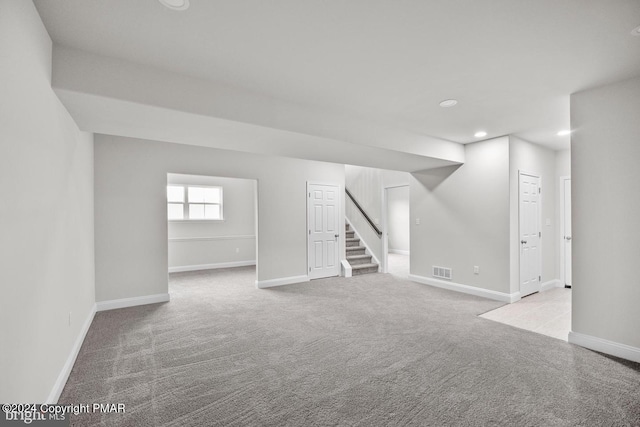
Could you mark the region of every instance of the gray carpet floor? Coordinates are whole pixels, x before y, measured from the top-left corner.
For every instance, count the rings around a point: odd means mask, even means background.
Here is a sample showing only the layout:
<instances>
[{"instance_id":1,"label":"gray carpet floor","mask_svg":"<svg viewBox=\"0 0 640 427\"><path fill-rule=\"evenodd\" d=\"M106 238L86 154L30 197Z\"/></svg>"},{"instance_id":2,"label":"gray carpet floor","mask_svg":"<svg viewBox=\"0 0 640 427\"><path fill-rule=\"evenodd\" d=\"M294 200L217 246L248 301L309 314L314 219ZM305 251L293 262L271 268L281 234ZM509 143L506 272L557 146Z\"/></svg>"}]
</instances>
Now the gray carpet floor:
<instances>
[{"instance_id":1,"label":"gray carpet floor","mask_svg":"<svg viewBox=\"0 0 640 427\"><path fill-rule=\"evenodd\" d=\"M504 425L509 426L640 426L640 365L618 360L555 339L477 317L502 303L430 287L385 274L329 279L265 290L254 289L255 270L251 268L172 274L170 281L171 302L97 313L60 400L64 403L126 403L126 414L97 414L72 416L72 425L181 426L458 426Z\"/></svg>"}]
</instances>

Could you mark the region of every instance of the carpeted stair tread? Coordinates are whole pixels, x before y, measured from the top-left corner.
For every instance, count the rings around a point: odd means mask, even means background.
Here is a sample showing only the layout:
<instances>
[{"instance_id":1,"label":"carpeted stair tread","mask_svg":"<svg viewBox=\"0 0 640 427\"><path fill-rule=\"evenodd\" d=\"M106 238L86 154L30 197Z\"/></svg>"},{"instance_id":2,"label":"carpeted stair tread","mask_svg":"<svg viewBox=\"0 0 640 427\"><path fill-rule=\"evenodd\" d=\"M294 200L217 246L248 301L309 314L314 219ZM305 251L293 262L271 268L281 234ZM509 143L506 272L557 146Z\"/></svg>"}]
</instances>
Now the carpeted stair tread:
<instances>
[{"instance_id":1,"label":"carpeted stair tread","mask_svg":"<svg viewBox=\"0 0 640 427\"><path fill-rule=\"evenodd\" d=\"M372 263L367 263L363 264L358 264L352 265L352 275L356 276L360 275L377 273L378 271L378 264Z\"/></svg>"},{"instance_id":2,"label":"carpeted stair tread","mask_svg":"<svg viewBox=\"0 0 640 427\"><path fill-rule=\"evenodd\" d=\"M367 255L365 248L363 247L357 248L356 246L357 250L353 251L348 251L346 252L347 256L360 255Z\"/></svg>"},{"instance_id":3,"label":"carpeted stair tread","mask_svg":"<svg viewBox=\"0 0 640 427\"><path fill-rule=\"evenodd\" d=\"M347 255L347 257L346 258L350 265L364 264L371 263L372 256L363 253L361 254Z\"/></svg>"},{"instance_id":4,"label":"carpeted stair tread","mask_svg":"<svg viewBox=\"0 0 640 427\"><path fill-rule=\"evenodd\" d=\"M353 260L358 259L371 258L371 255L362 254L360 255L349 255L347 256L347 260Z\"/></svg>"},{"instance_id":5,"label":"carpeted stair tread","mask_svg":"<svg viewBox=\"0 0 640 427\"><path fill-rule=\"evenodd\" d=\"M347 247L352 247L361 245L360 244L360 239L358 238L346 238L345 241Z\"/></svg>"},{"instance_id":6,"label":"carpeted stair tread","mask_svg":"<svg viewBox=\"0 0 640 427\"><path fill-rule=\"evenodd\" d=\"M358 270L375 267L377 270L378 264L374 263L366 263L364 264L360 264L352 265L352 269L354 270Z\"/></svg>"}]
</instances>

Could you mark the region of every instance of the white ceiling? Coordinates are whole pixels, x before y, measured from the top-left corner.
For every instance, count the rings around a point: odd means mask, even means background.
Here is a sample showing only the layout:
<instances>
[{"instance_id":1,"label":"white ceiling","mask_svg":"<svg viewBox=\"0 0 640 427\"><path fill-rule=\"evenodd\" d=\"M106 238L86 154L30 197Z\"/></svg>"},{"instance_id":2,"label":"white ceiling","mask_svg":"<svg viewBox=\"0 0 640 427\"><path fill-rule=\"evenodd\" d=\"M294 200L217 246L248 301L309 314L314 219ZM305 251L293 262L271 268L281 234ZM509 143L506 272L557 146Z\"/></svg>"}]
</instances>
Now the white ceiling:
<instances>
[{"instance_id":1,"label":"white ceiling","mask_svg":"<svg viewBox=\"0 0 640 427\"><path fill-rule=\"evenodd\" d=\"M473 133L486 129L489 137L510 134L557 149L568 147L569 137L557 137L555 132L569 127L569 94L580 90L640 75L640 37L631 36L631 30L640 25L640 0L358 0L338 1L318 0L190 0L190 9L181 12L171 11L154 0L35 0L36 6L54 42L106 56L110 56L254 91L265 95L340 114L347 114L411 131L461 143L474 141ZM437 104L448 97L460 100L456 107L444 109Z\"/></svg>"}]
</instances>

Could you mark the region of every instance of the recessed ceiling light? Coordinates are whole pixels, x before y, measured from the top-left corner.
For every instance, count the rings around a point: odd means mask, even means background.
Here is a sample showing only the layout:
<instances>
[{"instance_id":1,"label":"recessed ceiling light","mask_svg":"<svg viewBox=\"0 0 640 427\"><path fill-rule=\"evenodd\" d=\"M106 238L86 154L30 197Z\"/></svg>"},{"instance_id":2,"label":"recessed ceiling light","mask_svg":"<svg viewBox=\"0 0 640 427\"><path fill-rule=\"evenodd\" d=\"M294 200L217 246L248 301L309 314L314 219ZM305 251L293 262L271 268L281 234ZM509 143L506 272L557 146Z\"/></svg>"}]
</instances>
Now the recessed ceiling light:
<instances>
[{"instance_id":1,"label":"recessed ceiling light","mask_svg":"<svg viewBox=\"0 0 640 427\"><path fill-rule=\"evenodd\" d=\"M189 6L189 0L159 0L160 3L166 7L170 9L179 11L186 10Z\"/></svg>"},{"instance_id":2,"label":"recessed ceiling light","mask_svg":"<svg viewBox=\"0 0 640 427\"><path fill-rule=\"evenodd\" d=\"M449 99L441 101L439 105L442 107L451 107L455 106L458 102L457 100L453 99Z\"/></svg>"},{"instance_id":3,"label":"recessed ceiling light","mask_svg":"<svg viewBox=\"0 0 640 427\"><path fill-rule=\"evenodd\" d=\"M483 131L479 131L474 134L474 136L477 138L479 138L487 136L487 132Z\"/></svg>"},{"instance_id":4,"label":"recessed ceiling light","mask_svg":"<svg viewBox=\"0 0 640 427\"><path fill-rule=\"evenodd\" d=\"M640 36L640 26L637 27L631 31L631 34L635 36Z\"/></svg>"},{"instance_id":5,"label":"recessed ceiling light","mask_svg":"<svg viewBox=\"0 0 640 427\"><path fill-rule=\"evenodd\" d=\"M570 134L571 132L571 130L562 130L556 133L558 134L556 135L561 136L565 136Z\"/></svg>"}]
</instances>

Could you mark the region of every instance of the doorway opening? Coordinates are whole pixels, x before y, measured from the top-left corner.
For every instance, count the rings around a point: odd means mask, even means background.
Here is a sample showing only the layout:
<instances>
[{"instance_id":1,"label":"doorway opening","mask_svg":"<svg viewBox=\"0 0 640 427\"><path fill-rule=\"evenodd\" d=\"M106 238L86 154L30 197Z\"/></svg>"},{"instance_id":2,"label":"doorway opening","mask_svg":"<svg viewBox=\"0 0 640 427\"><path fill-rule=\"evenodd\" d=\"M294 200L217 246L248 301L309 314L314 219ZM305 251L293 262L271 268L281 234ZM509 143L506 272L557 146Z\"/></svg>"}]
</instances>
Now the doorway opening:
<instances>
[{"instance_id":1,"label":"doorway opening","mask_svg":"<svg viewBox=\"0 0 640 427\"><path fill-rule=\"evenodd\" d=\"M404 278L408 277L410 270L410 193L408 185L400 185L384 188L383 203L383 211L385 215L383 222L383 240L384 264L384 271L393 275Z\"/></svg>"},{"instance_id":2,"label":"doorway opening","mask_svg":"<svg viewBox=\"0 0 640 427\"><path fill-rule=\"evenodd\" d=\"M523 297L540 291L542 278L541 235L541 188L542 184L540 176L519 171L519 208L520 268L520 295Z\"/></svg>"},{"instance_id":3,"label":"doorway opening","mask_svg":"<svg viewBox=\"0 0 640 427\"><path fill-rule=\"evenodd\" d=\"M242 268L256 279L258 246L257 231L257 180L247 179L168 173L167 182L168 273L170 273L170 289L172 275L177 274L234 268Z\"/></svg>"}]
</instances>

